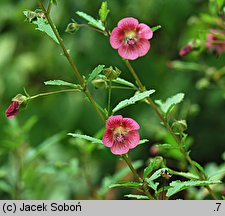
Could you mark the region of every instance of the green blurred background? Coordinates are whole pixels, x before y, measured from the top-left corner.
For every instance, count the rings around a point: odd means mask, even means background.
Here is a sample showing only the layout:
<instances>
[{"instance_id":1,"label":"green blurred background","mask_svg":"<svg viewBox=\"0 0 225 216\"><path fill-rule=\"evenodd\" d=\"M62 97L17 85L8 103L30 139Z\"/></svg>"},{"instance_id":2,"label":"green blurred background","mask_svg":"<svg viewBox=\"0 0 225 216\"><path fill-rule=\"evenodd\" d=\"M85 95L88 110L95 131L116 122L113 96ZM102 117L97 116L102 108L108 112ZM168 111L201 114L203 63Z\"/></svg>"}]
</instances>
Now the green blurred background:
<instances>
[{"instance_id":1,"label":"green blurred background","mask_svg":"<svg viewBox=\"0 0 225 216\"><path fill-rule=\"evenodd\" d=\"M93 197L115 199L121 198L120 192L116 190L106 194L108 182L116 170L121 170L124 165L117 156L112 155L109 149L95 150L90 155L81 145L88 146L83 141L71 139L65 133L78 131L93 136L102 131L102 123L89 103L81 93L68 93L39 98L30 103L25 111L21 111L15 119L7 120L4 114L5 110L11 102L12 97L26 89L30 95L50 91L57 88L43 85L46 80L60 79L76 83L76 78L65 57L61 55L61 49L45 34L34 30L35 26L26 22L23 13L25 9L35 10L38 6L36 1L1 0L0 5L0 106L1 116L0 139L0 199L88 199ZM153 99L164 99L179 92L185 93L185 100L174 112L176 119L187 118L188 132L193 142L191 155L195 160L204 165L210 162L223 163L222 154L225 149L224 145L225 137L225 110L224 91L212 84L207 88L200 90L196 87L196 81L204 74L194 71L175 70L168 66L170 61L179 59L179 49L198 33L198 29L191 26L189 18L203 12L208 13L208 1L200 0L107 0L110 11L108 23L110 29L114 28L119 20L125 17L134 17L150 26L161 25L161 29L156 32L151 42L151 50L146 56L132 62L140 77L147 89L156 89ZM65 33L66 25L73 19L80 23L85 23L74 12L82 11L96 17L102 1L93 1L89 0L77 1L71 0L63 1L59 0L57 7L53 7L52 14L53 19L64 41L80 71L86 76L99 64L117 66L122 72L121 77L134 82L126 67L117 54L117 51L111 48L107 37L88 29L81 29L75 34ZM121 111L122 116L132 117L141 124L140 132L142 137L151 140L146 144L138 147L131 152L132 159L145 161L151 156L150 149L153 144L164 142L165 132L154 112L146 104L142 103L136 106L132 106ZM220 68L224 65L225 55L218 56L204 52L198 60L195 55L184 57L184 61L193 61L206 63L212 67ZM132 96L133 92L126 90L114 90L112 98L113 107L121 100ZM102 106L106 106L108 92L91 87L92 94ZM168 159L168 165L175 166L174 159Z\"/></svg>"}]
</instances>

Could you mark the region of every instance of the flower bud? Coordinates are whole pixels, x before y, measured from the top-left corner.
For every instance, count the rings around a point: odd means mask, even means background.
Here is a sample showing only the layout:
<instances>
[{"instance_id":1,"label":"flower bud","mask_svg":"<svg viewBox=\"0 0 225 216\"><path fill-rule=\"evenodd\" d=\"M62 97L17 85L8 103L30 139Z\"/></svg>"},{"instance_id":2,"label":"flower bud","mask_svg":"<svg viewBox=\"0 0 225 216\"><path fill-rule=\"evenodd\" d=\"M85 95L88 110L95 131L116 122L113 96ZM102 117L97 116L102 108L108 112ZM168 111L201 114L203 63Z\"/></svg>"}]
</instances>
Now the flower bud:
<instances>
[{"instance_id":1,"label":"flower bud","mask_svg":"<svg viewBox=\"0 0 225 216\"><path fill-rule=\"evenodd\" d=\"M107 84L105 80L100 78L97 78L93 80L92 83L96 89L105 88L106 88Z\"/></svg>"},{"instance_id":2,"label":"flower bud","mask_svg":"<svg viewBox=\"0 0 225 216\"><path fill-rule=\"evenodd\" d=\"M25 107L27 103L28 98L25 96L21 94L19 94L15 96L12 100L12 101L16 101L17 102L21 104L19 105L23 105Z\"/></svg>"},{"instance_id":3,"label":"flower bud","mask_svg":"<svg viewBox=\"0 0 225 216\"><path fill-rule=\"evenodd\" d=\"M21 106L24 107L26 106L28 99L27 97L21 94L19 94L15 96L12 100L12 102L5 112L7 118L12 118L17 115Z\"/></svg>"},{"instance_id":4,"label":"flower bud","mask_svg":"<svg viewBox=\"0 0 225 216\"><path fill-rule=\"evenodd\" d=\"M73 22L68 24L66 29L65 32L72 33L74 33L78 31L79 30L79 26L77 22L73 21Z\"/></svg>"},{"instance_id":5,"label":"flower bud","mask_svg":"<svg viewBox=\"0 0 225 216\"><path fill-rule=\"evenodd\" d=\"M114 79L118 78L121 73L121 72L116 66L114 70L112 66L111 66L108 68L103 69L103 72L108 79L110 80L114 80Z\"/></svg>"}]
</instances>

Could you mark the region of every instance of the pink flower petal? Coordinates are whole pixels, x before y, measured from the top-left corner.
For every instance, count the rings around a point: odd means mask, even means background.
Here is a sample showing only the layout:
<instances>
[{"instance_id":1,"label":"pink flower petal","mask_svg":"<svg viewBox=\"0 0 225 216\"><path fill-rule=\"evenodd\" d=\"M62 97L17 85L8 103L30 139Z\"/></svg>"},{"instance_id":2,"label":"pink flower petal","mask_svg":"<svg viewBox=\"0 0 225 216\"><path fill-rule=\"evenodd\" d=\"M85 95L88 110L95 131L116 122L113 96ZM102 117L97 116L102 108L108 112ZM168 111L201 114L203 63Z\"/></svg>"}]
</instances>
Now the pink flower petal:
<instances>
[{"instance_id":1,"label":"pink flower petal","mask_svg":"<svg viewBox=\"0 0 225 216\"><path fill-rule=\"evenodd\" d=\"M132 30L134 30L138 25L138 20L134 18L128 17L129 18L125 18L119 21L118 26L119 28L127 31Z\"/></svg>"},{"instance_id":2,"label":"pink flower petal","mask_svg":"<svg viewBox=\"0 0 225 216\"><path fill-rule=\"evenodd\" d=\"M150 48L150 42L146 39L139 39L137 43L134 45L137 52L138 52L138 56L140 57L146 55Z\"/></svg>"},{"instance_id":3,"label":"pink flower petal","mask_svg":"<svg viewBox=\"0 0 225 216\"><path fill-rule=\"evenodd\" d=\"M110 38L110 42L111 46L115 49L117 49L122 45L124 37L124 31L117 27L116 28L115 27L111 33Z\"/></svg>"},{"instance_id":4,"label":"pink flower petal","mask_svg":"<svg viewBox=\"0 0 225 216\"><path fill-rule=\"evenodd\" d=\"M123 45L119 47L118 52L121 57L125 59L134 60L138 58L139 56L137 50L134 45L123 44Z\"/></svg>"},{"instance_id":5,"label":"pink flower petal","mask_svg":"<svg viewBox=\"0 0 225 216\"><path fill-rule=\"evenodd\" d=\"M121 115L118 115L114 116L110 116L107 121L106 124L106 128L109 129L113 129L122 125L121 124L123 117Z\"/></svg>"},{"instance_id":6,"label":"pink flower petal","mask_svg":"<svg viewBox=\"0 0 225 216\"><path fill-rule=\"evenodd\" d=\"M104 133L102 141L105 146L108 147L112 147L114 142L113 135L113 131L109 129L106 129L106 131Z\"/></svg>"},{"instance_id":7,"label":"pink flower petal","mask_svg":"<svg viewBox=\"0 0 225 216\"><path fill-rule=\"evenodd\" d=\"M113 146L110 148L111 152L116 155L126 154L129 150L129 146L125 143L114 142Z\"/></svg>"},{"instance_id":8,"label":"pink flower petal","mask_svg":"<svg viewBox=\"0 0 225 216\"><path fill-rule=\"evenodd\" d=\"M138 34L139 38L150 39L153 37L153 32L149 26L145 24L141 23L140 23L137 28L137 36Z\"/></svg>"},{"instance_id":9,"label":"pink flower petal","mask_svg":"<svg viewBox=\"0 0 225 216\"><path fill-rule=\"evenodd\" d=\"M123 118L122 127L129 130L136 130L140 129L140 127L138 123L134 120L130 118Z\"/></svg>"},{"instance_id":10,"label":"pink flower petal","mask_svg":"<svg viewBox=\"0 0 225 216\"><path fill-rule=\"evenodd\" d=\"M134 130L136 131L131 131L127 133L126 133L125 137L126 139L125 143L126 141L126 145L128 145L130 149L131 149L137 146L140 140L140 136L138 132L139 131Z\"/></svg>"}]
</instances>

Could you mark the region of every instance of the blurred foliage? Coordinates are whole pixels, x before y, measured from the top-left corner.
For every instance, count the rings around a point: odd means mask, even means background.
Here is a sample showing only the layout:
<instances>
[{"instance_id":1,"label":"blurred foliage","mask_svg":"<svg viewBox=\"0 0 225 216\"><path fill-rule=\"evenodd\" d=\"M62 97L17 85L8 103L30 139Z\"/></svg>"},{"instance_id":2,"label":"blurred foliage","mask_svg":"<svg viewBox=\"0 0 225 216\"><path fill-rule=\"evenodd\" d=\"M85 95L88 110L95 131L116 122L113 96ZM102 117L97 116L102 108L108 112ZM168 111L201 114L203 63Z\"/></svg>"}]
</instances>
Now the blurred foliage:
<instances>
[{"instance_id":1,"label":"blurred foliage","mask_svg":"<svg viewBox=\"0 0 225 216\"><path fill-rule=\"evenodd\" d=\"M130 192L126 190L107 189L109 185L123 179L131 180L132 176L122 162L107 149L90 148L90 143L81 139L68 137L66 133L80 131L85 134L89 134L101 139L103 132L102 124L96 115L94 110L81 93L65 93L36 99L14 119L9 120L4 116L4 112L13 97L19 93L24 94L24 87L30 95L49 91L59 88L43 85L46 80L63 80L74 83L76 79L59 46L50 39L43 33L34 30L34 26L27 23L23 14L25 9L34 10L39 8L36 1L1 0L0 5L0 108L1 112L0 143L0 199L83 199L96 198L105 199L119 199ZM138 0L108 0L108 7L110 11L108 18L108 26L111 30L121 18L133 16L150 26L162 25L162 28L155 32L151 44L151 50L146 56L133 62L133 65L137 70L147 89L156 89L152 99L162 101L178 92L185 92L185 99L178 108L174 108L170 117L176 116L178 121L186 118L188 127L187 134L191 135L187 139L188 145L192 145L191 155L195 160L204 165L209 175L214 170L223 170L225 162L221 155L225 150L224 144L225 116L225 91L213 82L205 88L200 88L208 79L210 71L224 67L225 54L218 56L208 52L193 53L186 57L179 69L171 67L171 61L182 61L178 55L179 49L191 39L203 34L207 28L205 22L217 16L215 7L216 1L210 0L210 4L205 0ZM73 18L78 23L85 22L74 12L82 11L96 18L102 1L74 1L70 0L64 1L58 0L57 6L53 6L51 14L56 25L75 62L86 78L96 66L104 64L107 68L111 65L120 69L122 77L129 81L134 82L124 64L117 55L116 51L111 48L107 38L97 32L82 28L75 34L69 34L64 31ZM131 106L120 112L125 116L133 117L141 126L141 137L151 140L131 151L131 157L135 160L141 158L141 161L136 161L135 166L142 172L143 164L152 156L151 145L162 143L173 143L172 139L160 123L154 112L144 103L138 106ZM168 152L162 149L157 153L164 155L168 158L167 165L177 169L185 169L186 165L176 150ZM115 107L120 101L133 96L130 91L113 89L112 100L112 106ZM91 87L91 92L98 102L105 108L107 101L107 95L105 91ZM182 198L204 199L207 195L205 190L201 188L201 193L196 193L197 188L190 188L187 194L181 194ZM220 180L224 179L224 174L219 173L214 180ZM224 184L216 188L220 192L225 190ZM186 63L191 68L181 67ZM199 22L199 17L206 21ZM206 71L204 67L207 62Z\"/></svg>"}]
</instances>

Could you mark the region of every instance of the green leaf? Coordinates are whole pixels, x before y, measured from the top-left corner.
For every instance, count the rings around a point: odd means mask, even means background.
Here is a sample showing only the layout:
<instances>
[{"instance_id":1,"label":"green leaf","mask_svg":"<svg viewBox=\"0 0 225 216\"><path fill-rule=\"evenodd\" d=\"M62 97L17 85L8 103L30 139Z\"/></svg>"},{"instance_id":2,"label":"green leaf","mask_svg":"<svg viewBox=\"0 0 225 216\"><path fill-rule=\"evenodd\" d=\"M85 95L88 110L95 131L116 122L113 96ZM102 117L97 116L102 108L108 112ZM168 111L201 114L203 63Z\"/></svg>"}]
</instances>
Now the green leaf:
<instances>
[{"instance_id":1,"label":"green leaf","mask_svg":"<svg viewBox=\"0 0 225 216\"><path fill-rule=\"evenodd\" d=\"M34 161L35 158L44 153L48 151L49 149L50 151L51 146L59 142L65 137L65 133L63 132L56 134L50 137L45 140L35 148L29 150L29 151L26 158L24 159L28 161L26 162L29 163L33 161Z\"/></svg>"},{"instance_id":2,"label":"green leaf","mask_svg":"<svg viewBox=\"0 0 225 216\"><path fill-rule=\"evenodd\" d=\"M118 77L118 78L112 81L112 82L123 85L134 88L136 88L136 86L132 83L124 79Z\"/></svg>"},{"instance_id":3,"label":"green leaf","mask_svg":"<svg viewBox=\"0 0 225 216\"><path fill-rule=\"evenodd\" d=\"M71 83L61 80L48 80L50 81L45 81L44 84L47 85L62 86L66 86L81 90L82 88L80 85Z\"/></svg>"},{"instance_id":4,"label":"green leaf","mask_svg":"<svg viewBox=\"0 0 225 216\"><path fill-rule=\"evenodd\" d=\"M217 180L217 181L210 180L202 181L193 181L193 180L181 182L180 180L176 180L178 181L174 181L170 183L171 188L169 188L166 194L167 197L169 197L177 193L190 187L197 186L205 186L213 184L219 184L223 182Z\"/></svg>"},{"instance_id":5,"label":"green leaf","mask_svg":"<svg viewBox=\"0 0 225 216\"><path fill-rule=\"evenodd\" d=\"M205 65L192 62L176 61L171 61L170 64L172 68L178 70L182 70L182 71L184 70L197 71L201 72L205 70L206 69L207 69ZM205 37L205 34L204 35Z\"/></svg>"},{"instance_id":6,"label":"green leaf","mask_svg":"<svg viewBox=\"0 0 225 216\"><path fill-rule=\"evenodd\" d=\"M49 24L44 18L38 16L36 17L37 19L32 21L33 25L34 24L38 26L34 29L47 33L46 34L49 36L58 44L59 44L59 42L54 33L50 25ZM23 11L24 15L28 18L28 13L30 12L26 11Z\"/></svg>"},{"instance_id":7,"label":"green leaf","mask_svg":"<svg viewBox=\"0 0 225 216\"><path fill-rule=\"evenodd\" d=\"M143 184L136 182L120 182L122 183L111 184L109 187L109 188L122 187L134 188L138 188Z\"/></svg>"},{"instance_id":8,"label":"green leaf","mask_svg":"<svg viewBox=\"0 0 225 216\"><path fill-rule=\"evenodd\" d=\"M84 139L93 143L102 144L103 144L102 140L89 136L85 135L72 133L70 133L66 134L76 138Z\"/></svg>"},{"instance_id":9,"label":"green leaf","mask_svg":"<svg viewBox=\"0 0 225 216\"><path fill-rule=\"evenodd\" d=\"M9 183L6 182L2 180L0 180L0 191L9 193L13 190Z\"/></svg>"},{"instance_id":10,"label":"green leaf","mask_svg":"<svg viewBox=\"0 0 225 216\"><path fill-rule=\"evenodd\" d=\"M148 177L148 181L152 181L160 177L162 172L165 171L169 172L169 168L162 168L160 169L155 172L154 173L152 176L151 175L149 179ZM147 182L147 179L146 180Z\"/></svg>"},{"instance_id":11,"label":"green leaf","mask_svg":"<svg viewBox=\"0 0 225 216\"><path fill-rule=\"evenodd\" d=\"M206 175L204 168L197 162L192 160L192 161L197 168L203 173L204 173L205 177Z\"/></svg>"},{"instance_id":12,"label":"green leaf","mask_svg":"<svg viewBox=\"0 0 225 216\"><path fill-rule=\"evenodd\" d=\"M169 173L173 175L176 175L184 177L188 179L192 179L195 180L200 178L198 176L193 174L194 173L186 172L179 172L169 169Z\"/></svg>"},{"instance_id":13,"label":"green leaf","mask_svg":"<svg viewBox=\"0 0 225 216\"><path fill-rule=\"evenodd\" d=\"M159 182L154 183L154 181L147 179L144 180L149 184L147 185L155 191L157 191L157 188L159 184Z\"/></svg>"},{"instance_id":14,"label":"green leaf","mask_svg":"<svg viewBox=\"0 0 225 216\"><path fill-rule=\"evenodd\" d=\"M103 31L105 31L105 28L103 24L100 20L95 19L89 15L83 12L78 11L75 13L87 21L89 22L87 23Z\"/></svg>"},{"instance_id":15,"label":"green leaf","mask_svg":"<svg viewBox=\"0 0 225 216\"><path fill-rule=\"evenodd\" d=\"M99 11L100 20L104 23L110 11L108 8L107 3L108 2L102 2L101 7Z\"/></svg>"},{"instance_id":16,"label":"green leaf","mask_svg":"<svg viewBox=\"0 0 225 216\"><path fill-rule=\"evenodd\" d=\"M117 111L122 109L128 106L136 103L136 102L141 100L147 97L155 92L155 90L151 90L147 91L144 92L140 93L139 93L135 95L129 99L124 100L119 103L112 111L113 113L117 112Z\"/></svg>"},{"instance_id":17,"label":"green leaf","mask_svg":"<svg viewBox=\"0 0 225 216\"><path fill-rule=\"evenodd\" d=\"M148 175L153 171L158 169L161 165L163 161L163 158L159 156L158 157L152 158L150 161L149 165L144 169L143 178L147 178Z\"/></svg>"},{"instance_id":18,"label":"green leaf","mask_svg":"<svg viewBox=\"0 0 225 216\"><path fill-rule=\"evenodd\" d=\"M183 93L179 93L169 98L164 102L160 101L162 100L158 100L154 101L160 106L160 108L164 114L168 114L173 108L175 105L181 102L182 102L183 98L184 98L184 94Z\"/></svg>"},{"instance_id":19,"label":"green leaf","mask_svg":"<svg viewBox=\"0 0 225 216\"><path fill-rule=\"evenodd\" d=\"M210 177L208 178L212 178L218 175L223 174L225 175L225 168L222 168L217 170L208 176Z\"/></svg>"},{"instance_id":20,"label":"green leaf","mask_svg":"<svg viewBox=\"0 0 225 216\"><path fill-rule=\"evenodd\" d=\"M161 28L161 25L156 25L158 26L151 27L152 31L154 32Z\"/></svg>"},{"instance_id":21,"label":"green leaf","mask_svg":"<svg viewBox=\"0 0 225 216\"><path fill-rule=\"evenodd\" d=\"M162 149L179 149L179 147L176 147L170 144L159 144L155 145L157 148Z\"/></svg>"},{"instance_id":22,"label":"green leaf","mask_svg":"<svg viewBox=\"0 0 225 216\"><path fill-rule=\"evenodd\" d=\"M117 79L111 81L114 83L119 84L126 86L131 87L135 89L137 89L137 87L132 83L124 79L118 77ZM98 75L98 78L108 81L107 77L104 75Z\"/></svg>"},{"instance_id":23,"label":"green leaf","mask_svg":"<svg viewBox=\"0 0 225 216\"><path fill-rule=\"evenodd\" d=\"M109 187L109 185L113 184L117 182L127 175L129 172L130 174L130 169L128 167L124 167L126 168L123 168L119 170L112 176L107 176L103 178L105 179L103 179L101 188L98 190L98 194L102 199L107 192ZM143 164L143 161L139 160L138 161L134 161L133 164L134 168L136 169L140 168Z\"/></svg>"},{"instance_id":24,"label":"green leaf","mask_svg":"<svg viewBox=\"0 0 225 216\"><path fill-rule=\"evenodd\" d=\"M56 5L57 5L57 0L51 0L52 3Z\"/></svg>"},{"instance_id":25,"label":"green leaf","mask_svg":"<svg viewBox=\"0 0 225 216\"><path fill-rule=\"evenodd\" d=\"M146 196L142 195L128 194L129 195L124 195L124 197L133 198L140 200L148 200L150 199Z\"/></svg>"},{"instance_id":26,"label":"green leaf","mask_svg":"<svg viewBox=\"0 0 225 216\"><path fill-rule=\"evenodd\" d=\"M89 76L88 81L87 79L87 83L88 83L95 79L102 71L105 66L106 65L99 65L96 67L95 68Z\"/></svg>"},{"instance_id":27,"label":"green leaf","mask_svg":"<svg viewBox=\"0 0 225 216\"><path fill-rule=\"evenodd\" d=\"M149 141L148 139L142 139L144 140L140 140L138 144L139 145L143 144Z\"/></svg>"}]
</instances>

